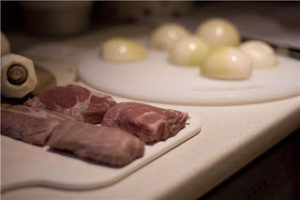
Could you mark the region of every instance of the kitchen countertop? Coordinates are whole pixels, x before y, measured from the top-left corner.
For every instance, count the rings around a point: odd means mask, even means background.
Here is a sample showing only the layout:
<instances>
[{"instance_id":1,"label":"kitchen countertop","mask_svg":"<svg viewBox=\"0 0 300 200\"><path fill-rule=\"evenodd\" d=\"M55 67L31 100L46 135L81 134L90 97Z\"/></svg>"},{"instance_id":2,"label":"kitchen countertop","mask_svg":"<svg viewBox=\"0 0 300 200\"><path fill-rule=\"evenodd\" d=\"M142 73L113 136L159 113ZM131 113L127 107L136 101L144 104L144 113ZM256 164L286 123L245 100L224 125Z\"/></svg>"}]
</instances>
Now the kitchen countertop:
<instances>
[{"instance_id":1,"label":"kitchen countertop","mask_svg":"<svg viewBox=\"0 0 300 200\"><path fill-rule=\"evenodd\" d=\"M265 103L246 105L220 107L192 106L180 106L170 105L170 108L180 109L190 112L196 113L202 125L202 130L199 134L120 181L112 185L98 189L77 191L67 190L61 190L42 187L30 187L7 192L1 195L3 199L105 199L191 199L196 198L204 194L240 169L287 136L294 130L299 127L300 121L300 96L287 99ZM115 98L118 100L125 100L120 98Z\"/></svg>"},{"instance_id":2,"label":"kitchen countertop","mask_svg":"<svg viewBox=\"0 0 300 200\"><path fill-rule=\"evenodd\" d=\"M277 101L255 104L232 106L187 106L171 105L152 103L154 105L167 107L193 113L197 116L201 124L202 128L200 133L187 141L118 182L106 187L92 190L64 190L41 187L31 187L8 191L2 194L2 200L15 199L108 199L194 199L203 195L229 177L294 131L295 129L299 128L300 120L300 96L294 97ZM47 62L44 66L58 77L58 84L65 84L66 82L75 81L76 76L75 71L71 64L64 63L65 69L54 67L57 63L57 60L55 64ZM127 99L114 96L117 101L123 101ZM63 72L69 75L68 77L64 76Z\"/></svg>"}]
</instances>

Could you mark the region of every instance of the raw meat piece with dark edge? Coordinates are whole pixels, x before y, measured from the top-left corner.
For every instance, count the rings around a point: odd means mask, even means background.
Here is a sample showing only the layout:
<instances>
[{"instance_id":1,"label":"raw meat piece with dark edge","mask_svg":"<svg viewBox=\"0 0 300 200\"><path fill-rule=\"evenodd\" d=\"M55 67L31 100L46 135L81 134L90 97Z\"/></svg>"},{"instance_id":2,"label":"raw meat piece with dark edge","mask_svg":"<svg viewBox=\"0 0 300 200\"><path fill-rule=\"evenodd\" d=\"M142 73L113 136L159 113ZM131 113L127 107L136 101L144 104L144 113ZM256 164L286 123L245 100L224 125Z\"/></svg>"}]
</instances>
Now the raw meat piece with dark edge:
<instances>
[{"instance_id":1,"label":"raw meat piece with dark edge","mask_svg":"<svg viewBox=\"0 0 300 200\"><path fill-rule=\"evenodd\" d=\"M70 116L77 120L86 122L94 124L101 123L102 120L105 113L109 107L116 105L115 100L110 96L95 92L90 91L87 89L78 85L69 85L65 86L57 86L49 89L37 96L27 101L23 104L33 107L44 108L50 110L56 111Z\"/></svg>"},{"instance_id":2,"label":"raw meat piece with dark edge","mask_svg":"<svg viewBox=\"0 0 300 200\"><path fill-rule=\"evenodd\" d=\"M186 113L174 110L160 108L145 104L132 102L122 102L110 108L106 113L102 121L102 125L110 127L117 127L135 135L139 138L146 143L153 143L159 141L163 141L172 136L176 135L179 131L185 127L187 119L189 118L188 114Z\"/></svg>"}]
</instances>

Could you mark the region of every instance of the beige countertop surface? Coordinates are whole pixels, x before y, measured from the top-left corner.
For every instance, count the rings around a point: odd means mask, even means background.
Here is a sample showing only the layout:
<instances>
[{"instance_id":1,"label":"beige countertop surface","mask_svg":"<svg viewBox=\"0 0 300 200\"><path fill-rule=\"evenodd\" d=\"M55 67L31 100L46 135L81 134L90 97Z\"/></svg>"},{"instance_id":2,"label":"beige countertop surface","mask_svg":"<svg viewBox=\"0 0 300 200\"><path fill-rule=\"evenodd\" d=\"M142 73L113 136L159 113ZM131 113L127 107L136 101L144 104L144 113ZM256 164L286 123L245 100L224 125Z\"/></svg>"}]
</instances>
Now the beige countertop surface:
<instances>
[{"instance_id":1,"label":"beige countertop surface","mask_svg":"<svg viewBox=\"0 0 300 200\"><path fill-rule=\"evenodd\" d=\"M173 109L177 109L195 114L201 124L202 129L200 133L143 167L121 180L109 186L97 189L87 190L63 190L44 187L34 187L22 188L2 193L1 197L3 200L14 199L18 200L35 199L138 199L194 199L203 195L229 177L298 128L300 124L300 96L264 103L230 106L184 106L151 103L154 105L167 107ZM75 71L72 64L64 64L65 68L57 67L52 63L48 62L45 66L58 77L58 84L64 84L74 81L76 77ZM118 101L123 101L127 99L119 97L114 97Z\"/></svg>"},{"instance_id":2,"label":"beige countertop surface","mask_svg":"<svg viewBox=\"0 0 300 200\"><path fill-rule=\"evenodd\" d=\"M294 130L299 127L300 121L300 96L287 99L265 103L246 105L220 107L192 106L178 106L170 105L170 108L175 108L195 113L202 125L202 131L197 135L118 182L112 185L102 188L90 190L83 190L79 191L54 189L43 187L30 187L6 192L2 195L2 199L191 199L196 198L204 194L230 176L274 145L287 136ZM125 99L115 98L119 101Z\"/></svg>"}]
</instances>

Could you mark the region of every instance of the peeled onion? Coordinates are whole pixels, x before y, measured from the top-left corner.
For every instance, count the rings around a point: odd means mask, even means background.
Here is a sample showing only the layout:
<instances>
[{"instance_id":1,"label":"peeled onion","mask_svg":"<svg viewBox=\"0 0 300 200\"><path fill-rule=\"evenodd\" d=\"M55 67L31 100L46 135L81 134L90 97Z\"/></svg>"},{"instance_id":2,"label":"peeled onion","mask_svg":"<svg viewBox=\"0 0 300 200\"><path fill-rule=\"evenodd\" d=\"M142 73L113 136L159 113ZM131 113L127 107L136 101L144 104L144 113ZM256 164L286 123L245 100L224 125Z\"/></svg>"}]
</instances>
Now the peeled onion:
<instances>
[{"instance_id":1,"label":"peeled onion","mask_svg":"<svg viewBox=\"0 0 300 200\"><path fill-rule=\"evenodd\" d=\"M103 43L101 52L102 54L102 58L108 61L117 62L133 62L140 61L146 59L147 55L146 49L139 43L133 40L126 38L111 38Z\"/></svg>"},{"instance_id":2,"label":"peeled onion","mask_svg":"<svg viewBox=\"0 0 300 200\"><path fill-rule=\"evenodd\" d=\"M266 43L265 42L252 40L253 41L249 41L245 42L240 45L240 49L249 56L251 57L253 63L253 67L258 69L259 68L266 68L275 67L277 64L277 59L275 54L274 51L271 46Z\"/></svg>"},{"instance_id":3,"label":"peeled onion","mask_svg":"<svg viewBox=\"0 0 300 200\"><path fill-rule=\"evenodd\" d=\"M181 39L177 42L169 54L169 61L174 64L190 66L200 66L204 61L209 52L210 49L206 42L201 39L197 37L190 36Z\"/></svg>"},{"instance_id":4,"label":"peeled onion","mask_svg":"<svg viewBox=\"0 0 300 200\"><path fill-rule=\"evenodd\" d=\"M240 35L238 29L230 22L224 19L214 18L216 19L210 19L204 22L198 27L196 31L196 35L203 38L210 46L214 48L218 47L227 46L235 46L239 45L240 41Z\"/></svg>"},{"instance_id":5,"label":"peeled onion","mask_svg":"<svg viewBox=\"0 0 300 200\"><path fill-rule=\"evenodd\" d=\"M207 58L204 64L201 69L202 75L213 78L222 79L246 79L250 77L252 70L252 64L251 59L247 55L237 48L233 47L223 47L213 50Z\"/></svg>"},{"instance_id":6,"label":"peeled onion","mask_svg":"<svg viewBox=\"0 0 300 200\"><path fill-rule=\"evenodd\" d=\"M5 55L9 53L10 53L10 45L8 40L6 36L1 32L1 56Z\"/></svg>"},{"instance_id":7,"label":"peeled onion","mask_svg":"<svg viewBox=\"0 0 300 200\"><path fill-rule=\"evenodd\" d=\"M150 39L150 44L149 42L150 47L161 50L171 50L174 46L177 41L184 37L188 36L189 34L189 32L183 27L179 25L175 24L166 24L159 27L152 32Z\"/></svg>"}]
</instances>

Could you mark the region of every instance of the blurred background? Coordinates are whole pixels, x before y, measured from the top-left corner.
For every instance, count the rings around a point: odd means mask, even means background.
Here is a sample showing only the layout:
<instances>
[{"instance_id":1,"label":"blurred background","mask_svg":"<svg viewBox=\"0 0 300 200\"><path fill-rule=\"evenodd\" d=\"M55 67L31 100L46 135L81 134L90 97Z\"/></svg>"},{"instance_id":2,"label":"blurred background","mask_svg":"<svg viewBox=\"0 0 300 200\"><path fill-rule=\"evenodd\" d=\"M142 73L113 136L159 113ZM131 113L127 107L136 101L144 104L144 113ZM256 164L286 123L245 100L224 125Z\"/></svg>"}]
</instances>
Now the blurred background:
<instances>
[{"instance_id":1,"label":"blurred background","mask_svg":"<svg viewBox=\"0 0 300 200\"><path fill-rule=\"evenodd\" d=\"M1 1L1 29L8 37L13 37L15 41L11 41L13 50L17 50L24 45L51 38L60 39L75 37L86 33L93 30L115 25L134 24L149 26L154 27L163 23L170 22L180 23L192 31L204 20L211 17L222 17L231 21L238 27L242 35L243 39L260 39L268 42L275 47L278 47L280 52L294 56L299 56L300 42L300 2L210 2L188 1L134 1L130 2L124 1L79 1L73 2L69 1L51 2L47 1L35 2L15 2ZM25 36L27 40L21 39L15 34Z\"/></svg>"}]
</instances>

